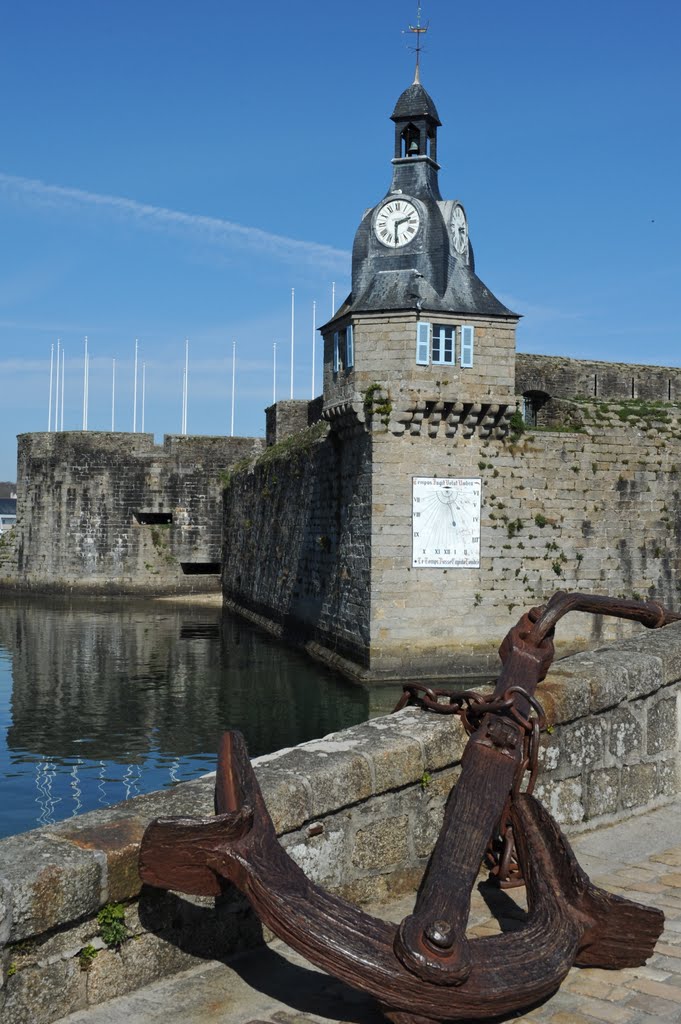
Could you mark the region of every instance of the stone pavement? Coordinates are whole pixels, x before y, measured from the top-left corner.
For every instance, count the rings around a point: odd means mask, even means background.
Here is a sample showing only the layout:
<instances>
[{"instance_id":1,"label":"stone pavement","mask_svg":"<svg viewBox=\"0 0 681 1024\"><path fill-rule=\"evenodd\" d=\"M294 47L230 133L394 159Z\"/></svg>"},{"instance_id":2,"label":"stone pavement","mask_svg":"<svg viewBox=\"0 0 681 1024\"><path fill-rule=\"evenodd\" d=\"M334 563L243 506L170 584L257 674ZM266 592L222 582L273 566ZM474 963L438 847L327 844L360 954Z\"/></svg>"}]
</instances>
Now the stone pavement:
<instances>
[{"instance_id":1,"label":"stone pavement","mask_svg":"<svg viewBox=\"0 0 681 1024\"><path fill-rule=\"evenodd\" d=\"M529 1024L666 1024L681 1022L681 799L674 804L574 839L572 844L581 864L596 884L637 901L661 907L667 921L655 955L645 967L614 972L594 969L572 970L558 992L547 1002L525 1014L513 1014L508 1020ZM227 963L209 962L130 994L64 1017L58 1024L263 1024L386 1024L370 999L316 970L278 940L266 947L233 958ZM483 885L472 901L470 934L481 935L499 931L499 922L490 912L490 904L507 929L511 920L523 919L521 889L502 894ZM373 913L399 920L411 907L403 900L388 907L371 908Z\"/></svg>"}]
</instances>

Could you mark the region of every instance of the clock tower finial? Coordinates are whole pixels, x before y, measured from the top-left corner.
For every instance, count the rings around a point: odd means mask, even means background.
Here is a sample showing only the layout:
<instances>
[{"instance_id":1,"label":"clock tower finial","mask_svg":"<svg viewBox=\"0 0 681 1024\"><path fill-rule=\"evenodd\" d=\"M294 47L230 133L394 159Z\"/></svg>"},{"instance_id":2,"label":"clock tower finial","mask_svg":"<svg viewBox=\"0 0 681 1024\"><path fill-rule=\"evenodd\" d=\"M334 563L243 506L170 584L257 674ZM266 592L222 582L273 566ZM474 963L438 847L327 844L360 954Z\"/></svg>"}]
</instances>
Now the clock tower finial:
<instances>
[{"instance_id":1,"label":"clock tower finial","mask_svg":"<svg viewBox=\"0 0 681 1024\"><path fill-rule=\"evenodd\" d=\"M421 42L421 36L427 32L429 27L429 22L422 26L421 21L422 8L421 0L418 0L416 25L409 25L408 31L416 36L416 46L410 48L416 53L416 64L415 69L414 84L420 84L420 56L423 49Z\"/></svg>"}]
</instances>

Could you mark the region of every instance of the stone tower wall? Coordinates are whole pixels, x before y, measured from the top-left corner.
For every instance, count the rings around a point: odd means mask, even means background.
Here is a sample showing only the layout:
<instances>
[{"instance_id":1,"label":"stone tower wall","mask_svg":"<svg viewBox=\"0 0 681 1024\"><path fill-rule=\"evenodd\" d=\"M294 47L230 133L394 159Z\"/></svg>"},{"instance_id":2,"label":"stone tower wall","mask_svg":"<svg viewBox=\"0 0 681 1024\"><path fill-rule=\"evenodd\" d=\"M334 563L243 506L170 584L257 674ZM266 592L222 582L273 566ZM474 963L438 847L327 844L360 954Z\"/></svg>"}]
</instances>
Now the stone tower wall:
<instances>
[{"instance_id":1,"label":"stone tower wall","mask_svg":"<svg viewBox=\"0 0 681 1024\"><path fill-rule=\"evenodd\" d=\"M512 402L515 394L515 320L493 320L424 312L419 319L432 323L455 326L469 324L475 327L474 359L472 368L460 367L460 340L457 333L456 361L450 364L417 365L416 360L417 315L413 313L374 314L364 317L353 317L355 363L353 369L333 373L333 331L326 333L324 341L324 385L325 405L328 409L340 403L362 400L368 388L376 384L387 384L396 405L420 398L438 398L445 401L498 402Z\"/></svg>"},{"instance_id":2,"label":"stone tower wall","mask_svg":"<svg viewBox=\"0 0 681 1024\"><path fill-rule=\"evenodd\" d=\"M221 477L235 461L262 449L264 442L258 439L215 437L167 436L162 447L154 445L153 435L95 432L26 433L18 438L18 512L15 574L4 581L6 585L43 591L87 590L102 593L132 592L155 593L218 590L221 555Z\"/></svg>"}]
</instances>

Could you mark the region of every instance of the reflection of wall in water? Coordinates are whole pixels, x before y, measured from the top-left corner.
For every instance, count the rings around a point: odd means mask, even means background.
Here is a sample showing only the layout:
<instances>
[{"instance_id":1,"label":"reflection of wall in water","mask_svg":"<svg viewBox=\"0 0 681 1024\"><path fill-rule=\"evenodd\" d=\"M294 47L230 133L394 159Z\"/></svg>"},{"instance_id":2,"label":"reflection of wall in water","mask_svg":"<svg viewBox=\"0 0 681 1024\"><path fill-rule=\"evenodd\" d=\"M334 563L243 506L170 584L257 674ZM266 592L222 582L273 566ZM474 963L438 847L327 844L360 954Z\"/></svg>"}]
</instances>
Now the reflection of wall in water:
<instances>
[{"instance_id":1,"label":"reflection of wall in water","mask_svg":"<svg viewBox=\"0 0 681 1024\"><path fill-rule=\"evenodd\" d=\"M244 731L253 754L270 751L364 719L367 713L365 692L342 683L295 652L288 652L235 621L223 618L220 609L139 606L104 603L86 608L66 604L22 602L0 607L0 643L13 655L12 723L7 736L9 748L58 758L81 757L132 762L154 749L169 757L215 751L220 732L233 726Z\"/></svg>"}]
</instances>

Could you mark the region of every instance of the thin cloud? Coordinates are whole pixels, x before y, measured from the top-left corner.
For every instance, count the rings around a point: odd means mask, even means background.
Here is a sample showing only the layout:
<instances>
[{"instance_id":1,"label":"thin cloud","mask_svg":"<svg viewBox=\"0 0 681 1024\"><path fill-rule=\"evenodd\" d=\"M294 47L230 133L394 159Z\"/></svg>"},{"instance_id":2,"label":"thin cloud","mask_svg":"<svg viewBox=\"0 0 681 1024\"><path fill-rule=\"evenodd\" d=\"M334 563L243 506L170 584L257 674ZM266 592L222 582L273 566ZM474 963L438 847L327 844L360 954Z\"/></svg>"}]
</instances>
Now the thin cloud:
<instances>
[{"instance_id":1,"label":"thin cloud","mask_svg":"<svg viewBox=\"0 0 681 1024\"><path fill-rule=\"evenodd\" d=\"M11 198L56 207L74 206L100 210L136 223L139 227L168 232L180 231L224 247L245 246L288 262L310 262L336 270L347 270L349 253L332 247L277 235L252 227L213 217L191 214L139 202L132 199L50 184L37 180L0 173L0 191Z\"/></svg>"}]
</instances>

